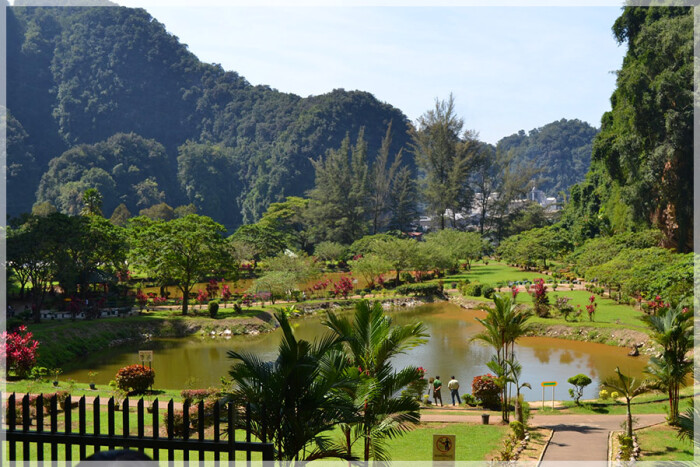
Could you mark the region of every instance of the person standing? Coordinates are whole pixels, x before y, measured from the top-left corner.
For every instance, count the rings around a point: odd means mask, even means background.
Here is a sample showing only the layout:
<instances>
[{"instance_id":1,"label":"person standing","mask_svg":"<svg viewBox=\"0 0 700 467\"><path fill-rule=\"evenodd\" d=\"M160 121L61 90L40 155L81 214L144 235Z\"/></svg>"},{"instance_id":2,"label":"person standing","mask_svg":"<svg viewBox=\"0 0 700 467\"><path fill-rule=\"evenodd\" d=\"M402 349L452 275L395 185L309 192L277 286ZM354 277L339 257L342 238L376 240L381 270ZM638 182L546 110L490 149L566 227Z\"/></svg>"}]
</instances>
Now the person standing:
<instances>
[{"instance_id":1,"label":"person standing","mask_svg":"<svg viewBox=\"0 0 700 467\"><path fill-rule=\"evenodd\" d=\"M453 406L455 405L455 397L457 401L457 405L461 404L460 403L460 398L458 390L459 388L459 383L455 378L455 376L451 376L451 380L448 383L448 389L450 390Z\"/></svg>"},{"instance_id":2,"label":"person standing","mask_svg":"<svg viewBox=\"0 0 700 467\"><path fill-rule=\"evenodd\" d=\"M440 401L440 406L443 406L443 403L441 395L441 390L442 384L439 376L436 376L436 377L433 383L434 401L434 403L437 407L437 402L439 398Z\"/></svg>"}]
</instances>

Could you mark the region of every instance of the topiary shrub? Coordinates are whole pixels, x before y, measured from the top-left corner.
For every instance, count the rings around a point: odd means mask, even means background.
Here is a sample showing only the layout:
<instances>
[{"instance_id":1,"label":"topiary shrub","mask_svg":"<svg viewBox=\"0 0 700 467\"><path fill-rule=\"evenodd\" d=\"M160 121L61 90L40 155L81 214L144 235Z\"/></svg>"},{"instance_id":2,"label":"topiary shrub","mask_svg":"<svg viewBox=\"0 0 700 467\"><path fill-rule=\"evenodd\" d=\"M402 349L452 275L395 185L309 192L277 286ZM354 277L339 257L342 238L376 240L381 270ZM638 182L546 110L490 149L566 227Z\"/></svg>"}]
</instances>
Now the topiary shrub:
<instances>
[{"instance_id":1,"label":"topiary shrub","mask_svg":"<svg viewBox=\"0 0 700 467\"><path fill-rule=\"evenodd\" d=\"M148 388L153 385L155 377L155 371L151 368L141 365L135 364L120 369L116 375L115 380L119 389L136 394L145 393Z\"/></svg>"},{"instance_id":2,"label":"topiary shrub","mask_svg":"<svg viewBox=\"0 0 700 467\"><path fill-rule=\"evenodd\" d=\"M213 300L208 303L208 311L211 318L216 318L217 315L219 310L219 302L215 300Z\"/></svg>"},{"instance_id":3,"label":"topiary shrub","mask_svg":"<svg viewBox=\"0 0 700 467\"><path fill-rule=\"evenodd\" d=\"M582 397L584 388L592 382L591 378L584 374L579 374L568 378L567 382L575 387L569 389L570 396L575 400L576 405L580 405L580 398Z\"/></svg>"},{"instance_id":4,"label":"topiary shrub","mask_svg":"<svg viewBox=\"0 0 700 467\"><path fill-rule=\"evenodd\" d=\"M500 399L500 389L496 383L494 375L488 374L487 375L477 376L473 379L472 386L472 395L478 400L484 408L488 408L494 410L499 410L501 402Z\"/></svg>"},{"instance_id":5,"label":"topiary shrub","mask_svg":"<svg viewBox=\"0 0 700 467\"><path fill-rule=\"evenodd\" d=\"M495 288L489 285L485 285L483 286L482 287L482 294L485 298L490 299L492 299L495 292Z\"/></svg>"}]
</instances>

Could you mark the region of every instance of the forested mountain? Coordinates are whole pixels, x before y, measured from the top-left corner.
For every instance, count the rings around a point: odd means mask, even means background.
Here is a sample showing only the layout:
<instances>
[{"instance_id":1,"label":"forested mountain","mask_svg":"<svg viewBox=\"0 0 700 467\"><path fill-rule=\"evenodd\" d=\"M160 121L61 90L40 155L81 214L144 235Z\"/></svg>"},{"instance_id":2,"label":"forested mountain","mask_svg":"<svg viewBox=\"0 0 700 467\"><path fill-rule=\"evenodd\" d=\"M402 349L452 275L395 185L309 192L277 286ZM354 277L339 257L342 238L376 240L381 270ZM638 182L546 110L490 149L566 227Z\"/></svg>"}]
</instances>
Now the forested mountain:
<instances>
[{"instance_id":1,"label":"forested mountain","mask_svg":"<svg viewBox=\"0 0 700 467\"><path fill-rule=\"evenodd\" d=\"M510 152L515 166L526 166L531 163L536 169L540 170L535 181L536 187L550 196L562 198L561 192L568 193L569 187L583 180L589 168L592 149L592 141L597 133L596 129L587 123L576 119L572 120L562 119L532 130L527 134L522 130L515 134L503 138L497 142L497 150L506 153Z\"/></svg>"},{"instance_id":2,"label":"forested mountain","mask_svg":"<svg viewBox=\"0 0 700 467\"><path fill-rule=\"evenodd\" d=\"M612 28L619 43L627 43L628 50L617 78L617 87L611 98L612 110L603 115L601 132L594 140L591 167L583 182L572 188L570 203L563 216L564 224L578 240L595 236L656 227L663 233L662 246L675 248L682 252L692 251L693 217L693 9L686 7L626 7Z\"/></svg>"},{"instance_id":3,"label":"forested mountain","mask_svg":"<svg viewBox=\"0 0 700 467\"><path fill-rule=\"evenodd\" d=\"M269 204L291 195L301 195L314 186L314 172L310 161L339 146L348 133L354 139L363 127L369 155L376 155L390 122L393 128L391 155L407 145L408 120L400 110L380 102L367 92L336 90L324 95L305 98L248 83L242 76L215 65L203 63L143 9L121 8L71 8L9 7L7 17L8 57L8 215L29 211L35 202L49 201L65 213L79 210L79 191L93 185L103 193L105 215L122 202L133 214L153 203L166 202L173 206L193 203L201 214L209 215L231 228L258 219ZM411 152L404 150L403 163L413 169Z\"/></svg>"}]
</instances>

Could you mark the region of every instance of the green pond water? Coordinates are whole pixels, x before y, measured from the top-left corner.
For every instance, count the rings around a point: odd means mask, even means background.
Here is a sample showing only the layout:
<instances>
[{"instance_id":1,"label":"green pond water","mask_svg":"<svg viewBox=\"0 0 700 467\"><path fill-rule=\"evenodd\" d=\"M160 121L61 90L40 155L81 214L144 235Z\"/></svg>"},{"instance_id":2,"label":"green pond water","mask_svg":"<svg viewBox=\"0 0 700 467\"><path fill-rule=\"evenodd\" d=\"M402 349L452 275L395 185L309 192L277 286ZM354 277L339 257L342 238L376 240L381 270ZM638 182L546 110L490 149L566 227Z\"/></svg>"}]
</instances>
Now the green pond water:
<instances>
[{"instance_id":1,"label":"green pond water","mask_svg":"<svg viewBox=\"0 0 700 467\"><path fill-rule=\"evenodd\" d=\"M213 337L201 335L184 338L162 338L140 344L115 348L87 357L66 370L62 378L72 378L81 383L89 383L87 373L91 370L100 372L95 379L98 384L107 384L121 367L138 362L138 350L154 350L155 388L182 388L189 380L197 387L219 386L221 376L226 376L233 361L226 356L229 350L254 353L264 360L274 360L281 335L280 331L254 336ZM400 324L422 321L427 327L430 337L427 343L397 357L393 362L396 367L412 365L425 367L429 376L439 375L444 382L454 375L461 383L460 394L471 391L471 382L474 377L489 372L486 364L494 353L492 348L479 342L469 340L482 328L474 318L482 314L448 303L426 304L412 309L390 312L393 320ZM516 357L523 366L522 381L531 383L533 390L524 389L525 400L542 400L542 381L557 381L554 399L569 399L567 378L580 373L588 374L594 381L584 392L584 398L597 398L598 382L614 372L617 365L624 373L640 377L647 362L647 357L627 357L628 349L591 343L539 337L519 338L516 347ZM296 336L309 340L326 332L318 317L293 320ZM551 388L546 388L545 398L552 399Z\"/></svg>"}]
</instances>

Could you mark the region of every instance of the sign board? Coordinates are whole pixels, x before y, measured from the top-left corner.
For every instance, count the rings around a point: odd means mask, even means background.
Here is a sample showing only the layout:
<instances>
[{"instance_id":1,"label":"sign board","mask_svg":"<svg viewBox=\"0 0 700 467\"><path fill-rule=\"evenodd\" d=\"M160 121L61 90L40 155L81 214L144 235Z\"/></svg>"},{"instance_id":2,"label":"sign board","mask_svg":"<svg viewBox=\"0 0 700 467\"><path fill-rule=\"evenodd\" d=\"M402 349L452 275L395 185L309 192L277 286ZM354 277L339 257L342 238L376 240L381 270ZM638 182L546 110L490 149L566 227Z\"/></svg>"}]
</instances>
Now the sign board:
<instances>
[{"instance_id":1,"label":"sign board","mask_svg":"<svg viewBox=\"0 0 700 467\"><path fill-rule=\"evenodd\" d=\"M145 351L139 351L139 361L140 359L142 365L144 365L147 363L152 363L153 359L153 351L151 350L147 350Z\"/></svg>"},{"instance_id":2,"label":"sign board","mask_svg":"<svg viewBox=\"0 0 700 467\"><path fill-rule=\"evenodd\" d=\"M553 386L551 387L557 386L557 382L555 381L551 381L547 382L543 382L541 383L542 387L546 387Z\"/></svg>"},{"instance_id":3,"label":"sign board","mask_svg":"<svg viewBox=\"0 0 700 467\"><path fill-rule=\"evenodd\" d=\"M456 435L439 435L435 434L433 437L433 461L455 461L455 447Z\"/></svg>"}]
</instances>

